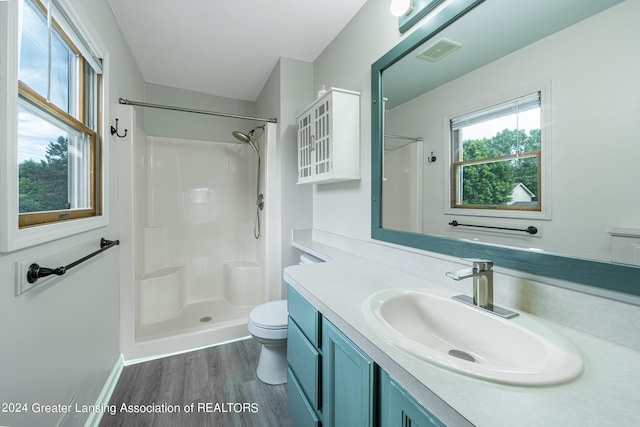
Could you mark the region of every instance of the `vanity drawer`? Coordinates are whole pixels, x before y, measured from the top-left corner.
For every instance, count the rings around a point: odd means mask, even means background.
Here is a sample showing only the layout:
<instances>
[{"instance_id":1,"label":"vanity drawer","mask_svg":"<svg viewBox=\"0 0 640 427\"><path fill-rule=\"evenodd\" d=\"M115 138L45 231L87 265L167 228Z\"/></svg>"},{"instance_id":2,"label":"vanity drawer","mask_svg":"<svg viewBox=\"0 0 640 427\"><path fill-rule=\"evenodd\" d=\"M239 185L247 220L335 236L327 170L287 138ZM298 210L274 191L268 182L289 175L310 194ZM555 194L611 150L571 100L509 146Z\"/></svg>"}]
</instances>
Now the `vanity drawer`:
<instances>
[{"instance_id":1,"label":"vanity drawer","mask_svg":"<svg viewBox=\"0 0 640 427\"><path fill-rule=\"evenodd\" d=\"M288 411L293 423L297 427L320 427L320 422L316 414L307 401L295 376L289 368L288 372L287 393L287 403Z\"/></svg>"},{"instance_id":2,"label":"vanity drawer","mask_svg":"<svg viewBox=\"0 0 640 427\"><path fill-rule=\"evenodd\" d=\"M288 309L289 315L311 343L317 348L320 346L319 325L319 320L320 316L318 311L296 291L290 286L288 288Z\"/></svg>"},{"instance_id":3,"label":"vanity drawer","mask_svg":"<svg viewBox=\"0 0 640 427\"><path fill-rule=\"evenodd\" d=\"M287 358L289 365L289 369L294 373L300 387L308 399L309 402L314 409L319 409L320 399L319 385L320 361L320 355L318 351L306 338L306 337L291 318L289 320L287 344Z\"/></svg>"}]
</instances>

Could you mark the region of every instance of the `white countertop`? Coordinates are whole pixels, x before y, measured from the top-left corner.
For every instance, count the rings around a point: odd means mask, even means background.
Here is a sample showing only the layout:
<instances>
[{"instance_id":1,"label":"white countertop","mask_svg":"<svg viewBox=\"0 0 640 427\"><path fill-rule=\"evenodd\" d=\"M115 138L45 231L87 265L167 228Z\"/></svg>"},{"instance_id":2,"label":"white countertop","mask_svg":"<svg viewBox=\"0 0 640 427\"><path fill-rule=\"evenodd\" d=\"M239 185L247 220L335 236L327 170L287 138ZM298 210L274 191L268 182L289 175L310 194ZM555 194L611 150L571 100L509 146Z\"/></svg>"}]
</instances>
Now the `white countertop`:
<instances>
[{"instance_id":1,"label":"white countertop","mask_svg":"<svg viewBox=\"0 0 640 427\"><path fill-rule=\"evenodd\" d=\"M539 387L522 387L495 383L474 378L443 369L409 355L372 332L365 322L361 307L367 297L379 290L398 287L446 290L441 286L422 279L313 241L297 242L295 246L328 262L317 264L286 267L285 280L306 298L330 321L437 416L449 425L468 425L462 418L447 416L445 402L472 424L481 427L514 426L640 426L640 352L539 318L538 320L567 338L578 348L585 365L584 371L577 379L560 385Z\"/></svg>"}]
</instances>

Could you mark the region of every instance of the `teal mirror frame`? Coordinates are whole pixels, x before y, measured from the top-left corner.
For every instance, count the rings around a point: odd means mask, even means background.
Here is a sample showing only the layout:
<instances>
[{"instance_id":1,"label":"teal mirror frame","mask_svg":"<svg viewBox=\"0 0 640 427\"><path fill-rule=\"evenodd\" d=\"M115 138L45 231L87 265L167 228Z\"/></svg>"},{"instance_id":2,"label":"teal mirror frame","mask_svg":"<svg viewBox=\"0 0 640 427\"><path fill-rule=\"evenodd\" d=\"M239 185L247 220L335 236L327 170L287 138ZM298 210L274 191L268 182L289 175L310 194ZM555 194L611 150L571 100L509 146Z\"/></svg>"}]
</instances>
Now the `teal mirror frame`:
<instances>
[{"instance_id":1,"label":"teal mirror frame","mask_svg":"<svg viewBox=\"0 0 640 427\"><path fill-rule=\"evenodd\" d=\"M492 260L496 266L528 273L590 286L579 289L597 295L602 295L624 301L632 302L638 298L628 298L627 295L640 296L640 267L578 258L547 253L530 251L443 237L385 229L381 227L382 189L382 170L384 123L383 98L383 72L407 54L471 10L486 0L456 0L416 30L373 64L371 70L371 100L372 104L371 155L372 195L371 238L391 243L461 258L482 258Z\"/></svg>"}]
</instances>

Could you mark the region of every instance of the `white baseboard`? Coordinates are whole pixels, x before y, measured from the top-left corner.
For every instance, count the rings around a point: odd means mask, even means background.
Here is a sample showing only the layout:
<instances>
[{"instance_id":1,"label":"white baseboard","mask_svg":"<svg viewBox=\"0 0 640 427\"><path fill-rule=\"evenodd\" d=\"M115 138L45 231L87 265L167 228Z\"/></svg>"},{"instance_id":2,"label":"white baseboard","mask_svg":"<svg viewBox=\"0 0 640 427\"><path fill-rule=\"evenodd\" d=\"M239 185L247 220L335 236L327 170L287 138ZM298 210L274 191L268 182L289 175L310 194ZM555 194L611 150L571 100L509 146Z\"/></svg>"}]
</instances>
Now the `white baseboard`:
<instances>
[{"instance_id":1,"label":"white baseboard","mask_svg":"<svg viewBox=\"0 0 640 427\"><path fill-rule=\"evenodd\" d=\"M109 404L110 399L122 372L124 365L124 357L121 353L113 368L96 402L96 407L104 407ZM103 415L103 411L93 411L90 415L85 424L85 427L98 427Z\"/></svg>"}]
</instances>

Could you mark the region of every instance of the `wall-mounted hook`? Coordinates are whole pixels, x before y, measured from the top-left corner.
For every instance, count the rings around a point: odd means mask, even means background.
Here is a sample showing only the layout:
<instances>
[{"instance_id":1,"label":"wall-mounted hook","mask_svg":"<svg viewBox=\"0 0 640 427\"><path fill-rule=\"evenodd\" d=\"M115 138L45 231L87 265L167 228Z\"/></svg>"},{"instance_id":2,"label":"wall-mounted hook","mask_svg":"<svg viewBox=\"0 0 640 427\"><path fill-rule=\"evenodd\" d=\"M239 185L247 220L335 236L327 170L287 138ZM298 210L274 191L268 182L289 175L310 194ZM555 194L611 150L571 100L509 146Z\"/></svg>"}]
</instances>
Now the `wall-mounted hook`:
<instances>
[{"instance_id":1,"label":"wall-mounted hook","mask_svg":"<svg viewBox=\"0 0 640 427\"><path fill-rule=\"evenodd\" d=\"M428 158L427 156L427 161L430 163L435 163L436 161L436 155L435 157L433 150Z\"/></svg>"},{"instance_id":2,"label":"wall-mounted hook","mask_svg":"<svg viewBox=\"0 0 640 427\"><path fill-rule=\"evenodd\" d=\"M126 137L128 130L126 129L124 130L124 134L122 135L121 136L118 132L118 120L117 118L115 119L116 125L117 126L111 126L111 135L115 135L114 134L119 137L122 138Z\"/></svg>"}]
</instances>

